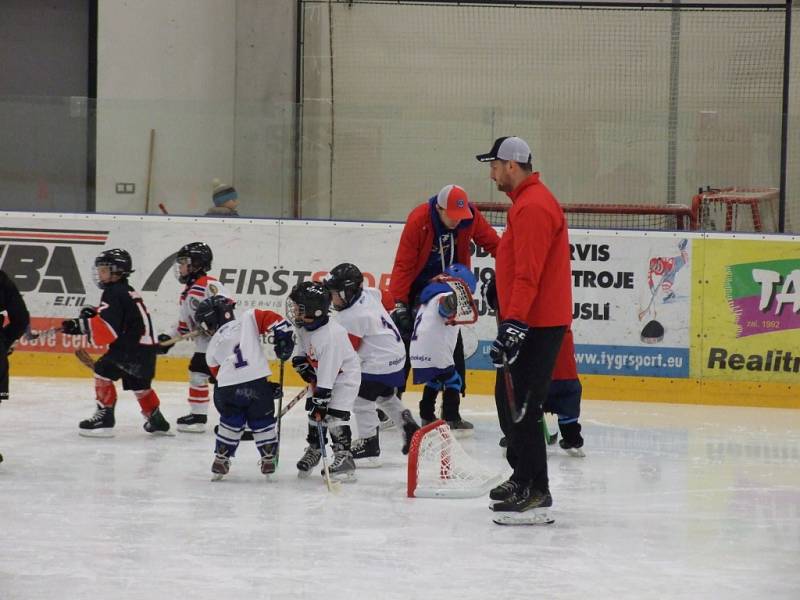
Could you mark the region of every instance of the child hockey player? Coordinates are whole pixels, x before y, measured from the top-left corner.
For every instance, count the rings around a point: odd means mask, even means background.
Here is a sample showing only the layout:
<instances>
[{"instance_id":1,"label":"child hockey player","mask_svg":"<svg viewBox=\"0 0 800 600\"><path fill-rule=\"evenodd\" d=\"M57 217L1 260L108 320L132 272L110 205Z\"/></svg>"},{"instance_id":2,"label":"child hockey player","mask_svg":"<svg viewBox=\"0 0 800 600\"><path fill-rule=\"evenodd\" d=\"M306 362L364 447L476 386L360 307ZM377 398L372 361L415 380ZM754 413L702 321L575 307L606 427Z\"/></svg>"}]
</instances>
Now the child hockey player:
<instances>
[{"instance_id":1,"label":"child hockey player","mask_svg":"<svg viewBox=\"0 0 800 600\"><path fill-rule=\"evenodd\" d=\"M216 295L228 297L229 295L219 281L208 274L212 266L213 254L209 246L203 242L192 242L181 247L176 255L175 276L185 286L179 297L179 320L169 333L160 334L158 338L160 343L174 336L189 333L199 327L194 317L199 304L206 299ZM206 361L206 351L210 338L205 335L199 335L194 339L195 351L189 363L189 386L188 399L190 414L177 418L176 429L182 432L202 433L206 427L209 402L209 382L214 383ZM160 353L166 353L171 346L161 347Z\"/></svg>"},{"instance_id":2,"label":"child hockey player","mask_svg":"<svg viewBox=\"0 0 800 600\"><path fill-rule=\"evenodd\" d=\"M250 309L239 319L234 318L234 301L224 296L216 295L202 301L196 311L194 319L211 337L205 355L209 369L217 381L214 392L214 404L220 414L220 423L217 432L212 472L218 480L229 472L230 459L234 457L246 424L251 428L260 459L260 471L266 475L275 472L278 441L276 437L276 421L274 401L283 392L278 385L268 381L271 371L261 346L261 334L272 332L275 354L282 361L290 359L294 346L291 325L281 316L269 310Z\"/></svg>"},{"instance_id":3,"label":"child hockey player","mask_svg":"<svg viewBox=\"0 0 800 600\"><path fill-rule=\"evenodd\" d=\"M159 410L160 400L150 385L155 373L156 349L151 320L140 295L128 284L128 277L133 272L131 256L124 249L112 249L102 252L95 260L95 282L103 290L99 308L87 307L81 310L79 318L62 321L62 332L73 335L85 334L93 344L109 346L107 352L97 360L94 366L97 409L94 415L79 424L79 435L90 437L112 437L115 423L114 412L117 396L114 381L122 379L123 389L133 391L145 417L144 430L154 434L166 434L171 427Z\"/></svg>"},{"instance_id":4,"label":"child hockey player","mask_svg":"<svg viewBox=\"0 0 800 600\"><path fill-rule=\"evenodd\" d=\"M336 314L336 320L347 332L360 360L361 370L361 382L353 409L360 438L352 442L353 459L368 459L361 462L366 466L379 466L380 446L379 442L380 420L376 409L381 408L397 423L402 423L405 437L402 452L407 455L412 436L419 428L409 410L405 409L397 393L405 380L404 364L406 357L405 347L401 337L382 302L381 290L363 286L363 275L356 265L349 263L343 263L333 268L324 282L331 294L331 301Z\"/></svg>"},{"instance_id":5,"label":"child hockey player","mask_svg":"<svg viewBox=\"0 0 800 600\"><path fill-rule=\"evenodd\" d=\"M352 346L345 329L337 323L329 320L330 294L321 283L307 281L294 286L287 300L287 315L296 327L299 351L292 359L293 366L303 379L313 385L313 394L306 404L309 411L308 446L297 464L299 477L306 477L322 458L317 425L319 421L330 431L333 451L333 462L329 470L331 478L346 481L353 481L355 477L355 465L351 452L351 431L348 423L361 378L358 357Z\"/></svg>"},{"instance_id":6,"label":"child hockey player","mask_svg":"<svg viewBox=\"0 0 800 600\"><path fill-rule=\"evenodd\" d=\"M457 310L457 298L451 287L437 276L420 293L420 306L417 313L409 351L415 384L424 383L423 395L419 405L421 421L425 425L435 420L435 402L439 391L443 390L442 417L448 424L456 437L465 437L472 434L472 425L459 417L459 395L462 388L461 376L455 368L453 354L458 337L459 327L452 325L451 320ZM444 275L462 280L473 294L477 282L472 272L462 264L456 263L444 270Z\"/></svg>"}]
</instances>

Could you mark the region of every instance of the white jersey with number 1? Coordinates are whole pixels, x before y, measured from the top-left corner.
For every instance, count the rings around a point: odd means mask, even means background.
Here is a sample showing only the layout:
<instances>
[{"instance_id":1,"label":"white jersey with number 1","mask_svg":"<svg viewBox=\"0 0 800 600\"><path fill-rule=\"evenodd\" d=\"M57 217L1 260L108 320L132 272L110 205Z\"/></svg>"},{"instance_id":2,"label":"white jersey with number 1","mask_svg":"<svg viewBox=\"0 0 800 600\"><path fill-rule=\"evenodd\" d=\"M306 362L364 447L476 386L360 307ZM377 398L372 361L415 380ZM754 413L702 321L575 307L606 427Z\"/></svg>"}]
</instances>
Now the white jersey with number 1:
<instances>
[{"instance_id":1,"label":"white jersey with number 1","mask_svg":"<svg viewBox=\"0 0 800 600\"><path fill-rule=\"evenodd\" d=\"M282 327L290 328L289 324L281 315L269 310L250 309L239 318L225 324L216 331L209 343L206 353L206 362L217 380L217 387L224 387L266 378L271 374L268 361L262 349L261 335L273 329L276 325L283 324Z\"/></svg>"},{"instance_id":2,"label":"white jersey with number 1","mask_svg":"<svg viewBox=\"0 0 800 600\"><path fill-rule=\"evenodd\" d=\"M296 331L300 349L299 354L306 355L316 370L316 386L332 390L332 398L329 404L330 408L346 411L351 410L361 382L360 361L351 343L346 330L336 321L332 320L311 332L300 327Z\"/></svg>"},{"instance_id":3,"label":"white jersey with number 1","mask_svg":"<svg viewBox=\"0 0 800 600\"><path fill-rule=\"evenodd\" d=\"M360 296L350 307L335 313L335 319L345 328L360 358L362 374L387 374L394 373L403 368L406 355L402 339L388 313L381 302L381 293L378 289L365 287Z\"/></svg>"}]
</instances>

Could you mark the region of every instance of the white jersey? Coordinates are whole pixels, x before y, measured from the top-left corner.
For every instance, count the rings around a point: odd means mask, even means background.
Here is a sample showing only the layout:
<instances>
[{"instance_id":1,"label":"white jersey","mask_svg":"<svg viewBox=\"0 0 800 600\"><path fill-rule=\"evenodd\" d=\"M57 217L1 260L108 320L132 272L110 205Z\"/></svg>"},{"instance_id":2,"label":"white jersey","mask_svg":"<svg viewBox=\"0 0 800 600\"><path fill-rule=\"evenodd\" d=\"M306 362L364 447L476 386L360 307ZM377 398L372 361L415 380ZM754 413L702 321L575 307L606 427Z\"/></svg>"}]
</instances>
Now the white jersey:
<instances>
[{"instance_id":1,"label":"white jersey","mask_svg":"<svg viewBox=\"0 0 800 600\"><path fill-rule=\"evenodd\" d=\"M359 298L349 307L335 313L335 318L346 330L359 356L362 374L391 374L403 369L406 355L402 339L388 313L381 303L381 291L374 288L364 288Z\"/></svg>"},{"instance_id":2,"label":"white jersey","mask_svg":"<svg viewBox=\"0 0 800 600\"><path fill-rule=\"evenodd\" d=\"M299 354L306 355L316 370L316 386L332 390L331 408L350 411L360 386L361 377L360 362L346 331L338 322L332 320L311 332L301 327L296 330L300 350Z\"/></svg>"},{"instance_id":3,"label":"white jersey","mask_svg":"<svg viewBox=\"0 0 800 600\"><path fill-rule=\"evenodd\" d=\"M437 372L442 372L453 366L454 362L453 356L459 333L459 325L447 325L444 318L439 313L438 308L440 299L450 293L441 293L431 298L427 303L420 305L415 321L414 332L411 339L409 353L411 365L415 372L414 381L418 381L418 371L426 372L430 368L431 379Z\"/></svg>"},{"instance_id":4,"label":"white jersey","mask_svg":"<svg viewBox=\"0 0 800 600\"><path fill-rule=\"evenodd\" d=\"M289 327L288 322L281 316L274 312L255 309L249 309L238 319L228 322L218 329L210 340L206 352L206 362L216 377L219 388L266 378L271 374L268 361L263 351L260 336L280 324Z\"/></svg>"},{"instance_id":5,"label":"white jersey","mask_svg":"<svg viewBox=\"0 0 800 600\"><path fill-rule=\"evenodd\" d=\"M212 276L204 275L185 287L179 299L179 322L171 328L173 336L187 333L199 327L195 319L195 313L198 306L205 299L215 295L220 295L226 297L231 297L219 281ZM205 353L211 339L207 336L201 335L195 338L195 352Z\"/></svg>"}]
</instances>

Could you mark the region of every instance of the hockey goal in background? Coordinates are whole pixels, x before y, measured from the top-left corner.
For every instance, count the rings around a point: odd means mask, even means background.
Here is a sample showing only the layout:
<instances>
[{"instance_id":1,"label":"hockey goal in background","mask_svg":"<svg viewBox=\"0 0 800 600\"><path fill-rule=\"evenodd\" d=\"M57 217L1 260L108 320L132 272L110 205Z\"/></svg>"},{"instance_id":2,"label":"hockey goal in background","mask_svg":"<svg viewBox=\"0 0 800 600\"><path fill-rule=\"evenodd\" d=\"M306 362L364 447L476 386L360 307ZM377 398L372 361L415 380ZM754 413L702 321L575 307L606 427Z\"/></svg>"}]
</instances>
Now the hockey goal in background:
<instances>
[{"instance_id":1,"label":"hockey goal in background","mask_svg":"<svg viewBox=\"0 0 800 600\"><path fill-rule=\"evenodd\" d=\"M501 475L486 468L469 456L454 437L445 421L438 420L423 427L414 434L411 442L408 459L407 497L430 498L472 498L485 494L502 480Z\"/></svg>"},{"instance_id":2,"label":"hockey goal in background","mask_svg":"<svg viewBox=\"0 0 800 600\"><path fill-rule=\"evenodd\" d=\"M684 205L664 205L660 206L642 205L580 204L562 204L570 229L630 229L653 230L690 230L695 228L694 217L691 209ZM492 225L499 226L505 225L507 212L511 205L507 202L493 203L476 202L475 205Z\"/></svg>"},{"instance_id":3,"label":"hockey goal in background","mask_svg":"<svg viewBox=\"0 0 800 600\"><path fill-rule=\"evenodd\" d=\"M701 189L693 198L692 211L695 217L697 229L707 231L733 231L778 232L779 192L777 188L755 188L733 187L717 189L708 187L705 191Z\"/></svg>"}]
</instances>

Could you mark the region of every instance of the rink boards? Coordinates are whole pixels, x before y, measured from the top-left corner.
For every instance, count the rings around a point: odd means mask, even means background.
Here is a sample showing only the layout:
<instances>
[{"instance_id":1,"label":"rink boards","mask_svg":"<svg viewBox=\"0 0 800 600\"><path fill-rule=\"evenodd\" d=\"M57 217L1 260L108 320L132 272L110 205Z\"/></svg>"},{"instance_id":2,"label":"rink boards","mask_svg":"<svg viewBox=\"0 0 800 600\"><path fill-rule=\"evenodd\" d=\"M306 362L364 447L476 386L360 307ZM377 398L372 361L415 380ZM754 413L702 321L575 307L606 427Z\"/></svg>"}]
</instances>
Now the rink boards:
<instances>
[{"instance_id":1,"label":"rink boards","mask_svg":"<svg viewBox=\"0 0 800 600\"><path fill-rule=\"evenodd\" d=\"M587 398L790 407L800 407L800 238L793 236L571 230L573 277L573 309L576 358ZM239 308L263 308L283 312L287 294L298 281L322 278L332 266L345 261L359 265L370 285L386 288L403 224L156 216L1 213L0 264L23 292L37 330L77 315L82 306L97 304L100 294L92 279L93 258L103 249L122 247L132 254L135 270L130 283L142 293L157 331L164 331L175 321L180 285L173 275L174 254L185 242L205 240L215 254L213 273L236 297ZM82 338L58 334L45 340L20 341L11 360L18 374L78 376L85 372L71 352L86 343ZM471 331L464 331L465 343L473 353L468 360L470 390L490 394L495 381L487 351L496 330L495 317L478 297L480 318ZM181 344L159 361L158 376L163 379L184 379L191 344ZM480 282L493 276L493 258L473 248L473 267Z\"/></svg>"}]
</instances>

